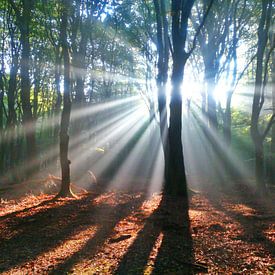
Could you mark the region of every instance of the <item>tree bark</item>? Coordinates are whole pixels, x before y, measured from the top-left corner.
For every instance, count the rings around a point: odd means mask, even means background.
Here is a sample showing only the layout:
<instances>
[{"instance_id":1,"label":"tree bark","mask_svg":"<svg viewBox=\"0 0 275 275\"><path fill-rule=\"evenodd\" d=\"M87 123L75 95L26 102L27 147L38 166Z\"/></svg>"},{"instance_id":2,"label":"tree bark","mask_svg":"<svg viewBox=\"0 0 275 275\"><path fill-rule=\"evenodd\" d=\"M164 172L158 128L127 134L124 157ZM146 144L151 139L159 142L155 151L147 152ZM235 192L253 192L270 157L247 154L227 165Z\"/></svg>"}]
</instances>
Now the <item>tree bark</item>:
<instances>
[{"instance_id":1,"label":"tree bark","mask_svg":"<svg viewBox=\"0 0 275 275\"><path fill-rule=\"evenodd\" d=\"M62 101L62 97L60 88L61 68L61 58L60 54L59 47L56 47L55 54L55 81L56 99L54 108L54 138L56 138L58 137L59 125L57 124L55 124L55 121L59 119L61 109Z\"/></svg>"},{"instance_id":2,"label":"tree bark","mask_svg":"<svg viewBox=\"0 0 275 275\"><path fill-rule=\"evenodd\" d=\"M68 19L68 15L70 4L70 0L62 0L62 4L63 8L60 34L63 54L64 64L64 85L63 108L61 117L60 134L60 158L62 178L61 189L58 195L60 197L75 197L71 190L70 181L70 160L68 159L69 137L68 131L70 122L71 104L70 92L71 87L70 82L71 82L70 71L70 64L69 47L67 39Z\"/></svg>"},{"instance_id":3,"label":"tree bark","mask_svg":"<svg viewBox=\"0 0 275 275\"><path fill-rule=\"evenodd\" d=\"M20 22L20 40L22 47L21 59L20 63L21 81L21 91L20 95L22 104L23 116L22 116L25 133L27 149L27 155L29 159L34 159L36 155L36 148L35 127L35 123L32 112L32 108L30 100L30 95L31 85L29 72L30 68L30 60L31 56L30 47L30 33L31 13L33 6L33 0L23 0L22 3L23 10L22 15Z\"/></svg>"},{"instance_id":4,"label":"tree bark","mask_svg":"<svg viewBox=\"0 0 275 275\"><path fill-rule=\"evenodd\" d=\"M185 172L185 168L183 155L182 138L182 103L181 86L183 78L184 64L181 60L177 58L173 58L173 70L171 78L172 85L172 89L170 103L170 124L168 130L168 142L169 154L168 175L169 179L165 185L165 189L168 194L175 195L187 196L187 182ZM183 64L177 64L178 61Z\"/></svg>"},{"instance_id":5,"label":"tree bark","mask_svg":"<svg viewBox=\"0 0 275 275\"><path fill-rule=\"evenodd\" d=\"M231 108L231 104L233 93L232 91L228 91L227 97L226 100L226 104L224 116L224 121L223 132L225 141L228 146L232 145L231 144L231 140L232 134L231 135L232 121Z\"/></svg>"},{"instance_id":6,"label":"tree bark","mask_svg":"<svg viewBox=\"0 0 275 275\"><path fill-rule=\"evenodd\" d=\"M211 55L205 59L209 59L205 62L205 80L206 84L207 112L208 119L209 125L212 129L217 129L218 125L217 114L217 110L216 101L214 95L214 90L216 85L215 81L216 75L216 71L214 63L213 65L214 60Z\"/></svg>"},{"instance_id":7,"label":"tree bark","mask_svg":"<svg viewBox=\"0 0 275 275\"><path fill-rule=\"evenodd\" d=\"M165 183L165 190L168 195L177 195L187 197L187 183L185 171L182 142L182 103L181 86L184 72L184 68L189 55L184 49L187 37L187 33L188 21L194 2L193 0L189 1L182 1L172 0L172 46L172 52L173 66L171 79L172 89L170 103L170 115L168 131L168 141L169 159L167 175L168 179Z\"/></svg>"},{"instance_id":8,"label":"tree bark","mask_svg":"<svg viewBox=\"0 0 275 275\"><path fill-rule=\"evenodd\" d=\"M164 0L158 1L159 0L154 0L154 4L156 16L157 28L157 41L158 61L157 65L158 71L156 82L158 91L158 106L160 122L160 131L162 144L164 155L164 180L165 182L169 181L168 172L169 157L168 140L167 134L168 134L167 114L166 101L166 87L168 76L169 49L168 32L168 24L166 14L166 8Z\"/></svg>"},{"instance_id":9,"label":"tree bark","mask_svg":"<svg viewBox=\"0 0 275 275\"><path fill-rule=\"evenodd\" d=\"M260 21L258 29L257 59L255 84L253 100L252 108L251 123L250 131L252 139L254 145L255 163L255 173L257 184L258 191L262 194L266 192L266 187L264 181L264 156L263 143L266 136L260 132L258 123L259 123L260 114L264 101L264 82L263 77L264 65L264 55L267 44L268 39L268 35L271 18L272 0L262 0L262 8ZM268 62L268 60L265 61Z\"/></svg>"},{"instance_id":10,"label":"tree bark","mask_svg":"<svg viewBox=\"0 0 275 275\"><path fill-rule=\"evenodd\" d=\"M271 135L271 156L270 160L271 166L271 182L274 186L275 184L275 123L273 123ZM271 68L272 76L272 111L274 116L275 114L275 52L273 49L272 60L272 70ZM273 32L273 35L272 40L273 38L273 43L275 43L275 35Z\"/></svg>"}]
</instances>

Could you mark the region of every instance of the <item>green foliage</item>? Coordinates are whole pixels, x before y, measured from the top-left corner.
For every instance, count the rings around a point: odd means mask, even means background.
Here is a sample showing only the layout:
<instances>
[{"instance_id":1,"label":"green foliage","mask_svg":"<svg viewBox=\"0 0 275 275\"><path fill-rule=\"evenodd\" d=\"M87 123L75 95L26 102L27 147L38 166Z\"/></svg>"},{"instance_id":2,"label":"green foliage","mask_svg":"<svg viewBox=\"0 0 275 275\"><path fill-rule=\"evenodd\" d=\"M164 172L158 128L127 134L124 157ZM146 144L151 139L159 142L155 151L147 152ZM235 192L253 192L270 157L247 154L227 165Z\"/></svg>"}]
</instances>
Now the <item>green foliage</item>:
<instances>
[{"instance_id":1,"label":"green foliage","mask_svg":"<svg viewBox=\"0 0 275 275\"><path fill-rule=\"evenodd\" d=\"M246 161L250 160L250 159L254 158L254 156L252 142L250 134L250 114L244 111L237 109L233 109L232 112L232 147L235 151L239 157Z\"/></svg>"}]
</instances>

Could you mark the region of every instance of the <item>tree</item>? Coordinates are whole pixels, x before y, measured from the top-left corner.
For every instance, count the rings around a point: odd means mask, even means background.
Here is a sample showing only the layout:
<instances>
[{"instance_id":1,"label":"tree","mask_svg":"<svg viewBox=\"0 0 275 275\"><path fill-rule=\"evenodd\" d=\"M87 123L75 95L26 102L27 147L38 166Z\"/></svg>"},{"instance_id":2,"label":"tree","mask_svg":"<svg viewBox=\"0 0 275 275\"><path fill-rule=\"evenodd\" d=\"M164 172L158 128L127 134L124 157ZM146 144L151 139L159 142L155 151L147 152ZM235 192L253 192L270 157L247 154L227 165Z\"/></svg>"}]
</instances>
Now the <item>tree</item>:
<instances>
[{"instance_id":1,"label":"tree","mask_svg":"<svg viewBox=\"0 0 275 275\"><path fill-rule=\"evenodd\" d=\"M18 27L20 31L20 42L22 47L20 63L21 89L21 93L20 91L22 105L23 115L23 121L25 132L27 148L27 153L28 157L34 159L36 152L35 126L35 125L30 98L31 87L30 72L30 61L31 57L30 38L30 26L32 18L32 12L34 5L34 0L21 0L20 4L16 4L13 0L9 0L9 2L14 11L16 16L16 20ZM20 6L22 10L20 12Z\"/></svg>"},{"instance_id":2,"label":"tree","mask_svg":"<svg viewBox=\"0 0 275 275\"><path fill-rule=\"evenodd\" d=\"M167 179L165 182L165 191L169 194L187 196L187 182L185 172L182 143L182 103L181 88L184 72L184 68L190 53L185 51L185 46L187 38L187 34L188 20L195 0L191 0L182 1L172 0L171 6L172 26L172 41L171 45L172 51L172 59L173 63L171 79L172 89L170 103L170 115L168 131L168 148L169 152L168 154L169 160L168 164Z\"/></svg>"},{"instance_id":3,"label":"tree","mask_svg":"<svg viewBox=\"0 0 275 275\"><path fill-rule=\"evenodd\" d=\"M63 197L73 197L74 195L71 190L70 185L70 160L68 159L69 139L68 131L69 127L70 120L71 106L71 70L69 48L68 39L67 35L68 29L68 15L70 8L70 0L63 0L62 3L61 30L60 28L60 39L62 47L64 66L64 85L63 104L63 108L61 117L60 132L60 160L61 166L62 180L61 189L58 196Z\"/></svg>"},{"instance_id":4,"label":"tree","mask_svg":"<svg viewBox=\"0 0 275 275\"><path fill-rule=\"evenodd\" d=\"M242 38L243 34L247 31L245 27L249 21L252 12L249 8L246 0L241 1L235 0L232 3L232 11L230 15L232 19L231 20L231 25L228 31L228 36L232 35L228 40L229 47L227 55L225 64L227 67L226 73L228 78L231 67L231 62L233 65L231 79L226 95L226 104L225 109L223 115L223 133L226 144L230 146L231 144L231 130L232 124L231 105L233 94L238 84L249 64L253 61L254 57L252 57L248 64L244 67L242 72L238 76L238 71L237 50L239 46L239 42Z\"/></svg>"},{"instance_id":5,"label":"tree","mask_svg":"<svg viewBox=\"0 0 275 275\"><path fill-rule=\"evenodd\" d=\"M272 14L272 10L273 0L262 0L262 7L258 30L258 38L256 58L257 58L256 72L254 94L253 99L251 121L251 126L250 130L252 139L254 145L255 161L255 171L258 189L260 193L264 193L266 189L264 181L264 151L263 144L266 137L275 119L275 115L273 114L270 119L264 131L262 132L260 131L259 124L260 114L264 103L265 97L265 89L267 81L268 73L268 65L271 54L274 48L274 45L271 46L266 55L266 51L268 48L268 43L269 31L271 23Z\"/></svg>"},{"instance_id":6,"label":"tree","mask_svg":"<svg viewBox=\"0 0 275 275\"><path fill-rule=\"evenodd\" d=\"M158 71L156 80L158 92L158 106L160 121L160 131L165 162L164 175L164 180L169 182L168 172L169 152L167 140L168 126L167 122L166 93L166 86L168 78L168 73L169 51L169 43L168 28L167 11L166 6L164 0L158 1L159 0L154 0L154 5L156 17L157 27L157 46L158 60L157 65Z\"/></svg>"},{"instance_id":7,"label":"tree","mask_svg":"<svg viewBox=\"0 0 275 275\"><path fill-rule=\"evenodd\" d=\"M203 102L205 102L207 106L202 106L206 111L210 127L217 129L218 125L217 110L217 103L214 94L215 88L218 82L221 68L221 59L227 50L230 44L228 33L232 22L232 14L235 1L228 0L226 1L215 1L210 11L207 19L198 37L201 55L202 55L204 66L204 79L207 91L202 94L207 98L203 98ZM196 6L197 14L197 18L192 18L193 23L196 27L202 19L199 2ZM205 11L210 0L202 1L202 10ZM226 63L232 59L226 58Z\"/></svg>"},{"instance_id":8,"label":"tree","mask_svg":"<svg viewBox=\"0 0 275 275\"><path fill-rule=\"evenodd\" d=\"M181 86L184 74L185 65L188 59L196 47L196 40L214 1L210 1L202 20L196 31L190 51L185 50L187 41L188 27L188 22L194 2L189 0L183 1L178 1L172 0L171 5L171 11L172 23L171 27L172 41L169 38L169 28L166 9L165 5L165 1L154 1L154 5L155 9L157 26L157 36L158 68L157 83L158 91L158 105L160 117L160 128L164 153L165 165L165 179L164 190L167 194L174 195L179 195L187 197L187 183L186 179L184 161L182 143L182 105ZM172 72L171 79L172 89L169 110L170 108L169 126L167 126L166 93L166 86L168 75L169 45L172 56Z\"/></svg>"},{"instance_id":9,"label":"tree","mask_svg":"<svg viewBox=\"0 0 275 275\"><path fill-rule=\"evenodd\" d=\"M272 127L272 131L271 138L272 136L271 143L271 156L270 160L271 164L271 181L274 185L275 183L275 123L273 123ZM272 112L274 117L275 115L275 51L273 51L272 58L272 68L271 73L272 71ZM273 32L272 41L274 47L275 41L275 35Z\"/></svg>"}]
</instances>

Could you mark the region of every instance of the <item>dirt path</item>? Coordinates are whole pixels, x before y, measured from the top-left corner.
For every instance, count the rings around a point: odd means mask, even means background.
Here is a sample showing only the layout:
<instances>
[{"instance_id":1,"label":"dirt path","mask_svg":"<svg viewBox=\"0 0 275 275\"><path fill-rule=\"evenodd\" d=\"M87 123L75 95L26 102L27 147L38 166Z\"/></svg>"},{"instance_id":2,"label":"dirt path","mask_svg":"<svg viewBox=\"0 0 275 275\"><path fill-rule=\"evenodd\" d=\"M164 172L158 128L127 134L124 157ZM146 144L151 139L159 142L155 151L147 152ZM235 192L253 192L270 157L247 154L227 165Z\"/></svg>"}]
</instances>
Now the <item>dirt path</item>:
<instances>
[{"instance_id":1,"label":"dirt path","mask_svg":"<svg viewBox=\"0 0 275 275\"><path fill-rule=\"evenodd\" d=\"M233 193L217 192L213 194L206 192L193 196L188 212L184 201L167 198L155 194L151 199L144 198L143 193L128 194L124 193L85 194L76 199L53 200L53 196L43 195L35 197L29 196L19 201L2 201L0 208L0 274L64 274L68 273L101 274L192 274L196 273L223 274L273 274L275 233L273 205L270 201L258 202L244 190L237 190Z\"/></svg>"}]
</instances>

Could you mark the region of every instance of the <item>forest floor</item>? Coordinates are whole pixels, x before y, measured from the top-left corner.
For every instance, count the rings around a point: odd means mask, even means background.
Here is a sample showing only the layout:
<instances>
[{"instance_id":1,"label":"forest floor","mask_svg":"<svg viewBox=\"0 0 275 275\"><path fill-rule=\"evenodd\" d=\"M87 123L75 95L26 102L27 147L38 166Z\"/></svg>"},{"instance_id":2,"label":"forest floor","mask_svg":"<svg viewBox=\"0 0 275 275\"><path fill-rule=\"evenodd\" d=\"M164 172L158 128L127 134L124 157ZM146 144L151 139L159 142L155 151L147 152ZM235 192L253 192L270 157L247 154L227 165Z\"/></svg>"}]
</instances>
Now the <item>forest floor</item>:
<instances>
[{"instance_id":1,"label":"forest floor","mask_svg":"<svg viewBox=\"0 0 275 275\"><path fill-rule=\"evenodd\" d=\"M215 189L215 193L205 190L190 199L189 210L186 212L186 203L181 199L164 198L160 193L148 198L141 192L132 193L122 192L96 192L80 195L75 199L55 199L53 195L27 196L19 200L2 200L0 206L0 274L161 274L274 274L275 220L273 198L260 201L243 186L237 186L228 191Z\"/></svg>"}]
</instances>

